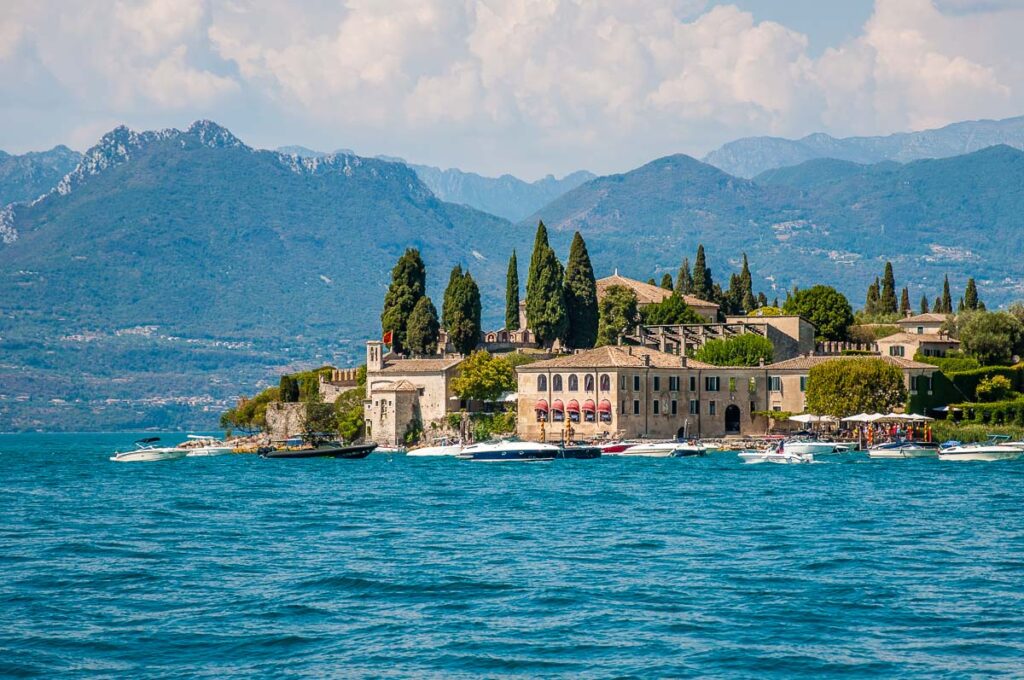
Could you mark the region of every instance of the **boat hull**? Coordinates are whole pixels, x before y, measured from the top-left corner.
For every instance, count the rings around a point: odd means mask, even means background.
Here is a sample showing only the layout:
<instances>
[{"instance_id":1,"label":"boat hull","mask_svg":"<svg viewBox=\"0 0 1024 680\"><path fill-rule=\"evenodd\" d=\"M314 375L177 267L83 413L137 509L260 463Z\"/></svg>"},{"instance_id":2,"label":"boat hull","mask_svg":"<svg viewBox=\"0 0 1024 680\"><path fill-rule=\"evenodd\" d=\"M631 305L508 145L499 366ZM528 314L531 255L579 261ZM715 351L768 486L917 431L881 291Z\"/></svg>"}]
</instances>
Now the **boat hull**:
<instances>
[{"instance_id":1,"label":"boat hull","mask_svg":"<svg viewBox=\"0 0 1024 680\"><path fill-rule=\"evenodd\" d=\"M737 454L746 464L759 464L763 463L782 464L804 464L814 462L813 456L806 454L782 453L757 451L755 452L744 452Z\"/></svg>"},{"instance_id":2,"label":"boat hull","mask_svg":"<svg viewBox=\"0 0 1024 680\"><path fill-rule=\"evenodd\" d=\"M174 460L183 458L187 455L188 451L184 449L178 449L151 449L127 452L116 454L110 458L111 461L118 462L151 462L169 460Z\"/></svg>"},{"instance_id":3,"label":"boat hull","mask_svg":"<svg viewBox=\"0 0 1024 680\"><path fill-rule=\"evenodd\" d=\"M867 452L870 459L895 459L918 458L934 458L938 456L939 452L937 448L925 448L914 446L908 446L904 447L895 447L872 449Z\"/></svg>"},{"instance_id":4,"label":"boat hull","mask_svg":"<svg viewBox=\"0 0 1024 680\"><path fill-rule=\"evenodd\" d=\"M540 462L553 460L558 453L554 451L542 451L515 449L507 449L505 450L479 451L473 452L468 460L475 462L495 463L500 462Z\"/></svg>"},{"instance_id":5,"label":"boat hull","mask_svg":"<svg viewBox=\"0 0 1024 680\"><path fill-rule=\"evenodd\" d=\"M556 458L565 459L594 459L602 456L602 452L599 447L577 446L563 447L556 455Z\"/></svg>"},{"instance_id":6,"label":"boat hull","mask_svg":"<svg viewBox=\"0 0 1024 680\"><path fill-rule=\"evenodd\" d=\"M413 457L427 457L456 456L462 451L463 447L461 444L454 444L454 445L427 447L408 451L406 455Z\"/></svg>"},{"instance_id":7,"label":"boat hull","mask_svg":"<svg viewBox=\"0 0 1024 680\"><path fill-rule=\"evenodd\" d=\"M800 455L810 455L814 456L845 452L847 450L844 446L841 451L836 448L842 446L831 442L785 442L785 452Z\"/></svg>"},{"instance_id":8,"label":"boat hull","mask_svg":"<svg viewBox=\"0 0 1024 680\"><path fill-rule=\"evenodd\" d=\"M229 454L232 452L232 447L226 446L212 446L196 449L188 450L187 457L192 457L213 456Z\"/></svg>"},{"instance_id":9,"label":"boat hull","mask_svg":"<svg viewBox=\"0 0 1024 680\"><path fill-rule=\"evenodd\" d=\"M1011 447L990 447L971 449L957 449L959 448L938 453L939 460L946 461L983 461L987 462L1005 460L1014 460L1024 456L1024 450Z\"/></svg>"},{"instance_id":10,"label":"boat hull","mask_svg":"<svg viewBox=\"0 0 1024 680\"><path fill-rule=\"evenodd\" d=\"M261 452L262 457L270 459L295 459L318 458L364 459L376 448L377 444L365 444L367 445L343 446L327 446L311 449L289 450L273 450Z\"/></svg>"},{"instance_id":11,"label":"boat hull","mask_svg":"<svg viewBox=\"0 0 1024 680\"><path fill-rule=\"evenodd\" d=\"M707 450L700 447L686 446L682 446L672 451L671 456L676 458L695 457L703 457L707 456Z\"/></svg>"}]
</instances>

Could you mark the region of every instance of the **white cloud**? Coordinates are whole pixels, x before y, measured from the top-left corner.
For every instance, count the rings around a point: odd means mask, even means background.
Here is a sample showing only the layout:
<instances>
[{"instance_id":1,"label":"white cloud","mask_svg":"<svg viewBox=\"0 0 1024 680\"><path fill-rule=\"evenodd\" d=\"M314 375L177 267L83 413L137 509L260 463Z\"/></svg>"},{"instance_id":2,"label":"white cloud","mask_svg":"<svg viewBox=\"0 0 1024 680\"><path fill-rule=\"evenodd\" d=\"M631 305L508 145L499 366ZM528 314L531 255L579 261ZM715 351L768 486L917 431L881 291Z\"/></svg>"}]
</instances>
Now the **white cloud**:
<instances>
[{"instance_id":1,"label":"white cloud","mask_svg":"<svg viewBox=\"0 0 1024 680\"><path fill-rule=\"evenodd\" d=\"M811 57L806 36L776 22L761 21L731 5L711 6L704 0L308 0L301 8L255 0L119 0L71 5L55 0L7 0L14 5L0 17L0 95L27 79L13 74L42 72L32 87L56 89L70 104L68 129L88 129L91 121L150 119L172 109L180 117L211 117L244 134L251 129L274 144L311 143L327 148L351 146L364 153L385 153L490 172L509 170L528 175L586 167L599 171L621 170L663 154L681 151L699 154L727 140L749 134L802 135L819 129L838 134L873 134L933 126L964 118L1005 116L1024 112L1024 50L1017 34L1024 23L1024 9L1005 0L877 0L873 15L856 38ZM8 145L16 131L0 130L0 146Z\"/></svg>"}]
</instances>

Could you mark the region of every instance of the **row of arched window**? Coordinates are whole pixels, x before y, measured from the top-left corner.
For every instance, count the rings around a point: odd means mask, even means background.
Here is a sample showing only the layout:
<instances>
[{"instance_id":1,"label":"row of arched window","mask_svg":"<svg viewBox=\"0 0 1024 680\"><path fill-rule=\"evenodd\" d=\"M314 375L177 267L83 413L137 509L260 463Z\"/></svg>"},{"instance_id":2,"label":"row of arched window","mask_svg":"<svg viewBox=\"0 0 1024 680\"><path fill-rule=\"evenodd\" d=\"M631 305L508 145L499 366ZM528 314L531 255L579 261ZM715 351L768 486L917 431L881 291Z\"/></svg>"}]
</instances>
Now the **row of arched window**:
<instances>
[{"instance_id":1,"label":"row of arched window","mask_svg":"<svg viewBox=\"0 0 1024 680\"><path fill-rule=\"evenodd\" d=\"M575 374L569 374L563 383L563 376L559 374L551 375L551 391L558 392L564 391L575 392L579 391L579 376ZM594 375L590 374L583 375L583 391L588 392L594 392ZM540 393L548 391L548 376L544 374L540 374L537 378L537 389ZM605 392L610 391L610 376L606 374L600 375L600 391Z\"/></svg>"}]
</instances>

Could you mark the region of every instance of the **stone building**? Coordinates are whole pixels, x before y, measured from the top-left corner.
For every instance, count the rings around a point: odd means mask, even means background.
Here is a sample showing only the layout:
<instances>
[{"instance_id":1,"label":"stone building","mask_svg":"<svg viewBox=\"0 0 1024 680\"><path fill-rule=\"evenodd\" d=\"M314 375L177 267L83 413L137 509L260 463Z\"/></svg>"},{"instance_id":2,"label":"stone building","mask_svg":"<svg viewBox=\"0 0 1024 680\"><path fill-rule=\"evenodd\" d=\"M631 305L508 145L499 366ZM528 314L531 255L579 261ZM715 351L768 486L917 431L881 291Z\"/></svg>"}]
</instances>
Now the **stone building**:
<instances>
[{"instance_id":1,"label":"stone building","mask_svg":"<svg viewBox=\"0 0 1024 680\"><path fill-rule=\"evenodd\" d=\"M912 358L919 352L924 357L945 357L949 351L959 350L960 341L942 333L924 334L901 332L877 340L876 344L879 353L884 356Z\"/></svg>"},{"instance_id":2,"label":"stone building","mask_svg":"<svg viewBox=\"0 0 1024 680\"><path fill-rule=\"evenodd\" d=\"M370 341L366 347L366 397L364 403L366 439L384 445L394 445L402 442L405 434L413 423L423 426L442 419L450 413L459 411L460 403L451 388L451 380L458 374L459 366L464 359L460 356L443 356L423 358L407 358L385 353L385 346L380 341Z\"/></svg>"},{"instance_id":3,"label":"stone building","mask_svg":"<svg viewBox=\"0 0 1024 680\"><path fill-rule=\"evenodd\" d=\"M766 416L755 414L773 410L803 412L808 372L813 365L840 357L806 356L759 367L716 367L673 354L635 346L607 346L517 367L518 403L517 431L528 440L562 441L571 429L573 438L632 438L715 437L765 433L768 424ZM909 389L929 389L936 367L894 357L882 357L902 369Z\"/></svg>"},{"instance_id":4,"label":"stone building","mask_svg":"<svg viewBox=\"0 0 1024 680\"><path fill-rule=\"evenodd\" d=\"M603 298L608 288L612 286L623 286L633 291L637 298L638 307L642 308L650 304L660 303L672 295L672 291L640 281L621 276L617 272L610 276L596 280L597 294L599 300ZM696 312L710 322L716 322L718 318L719 305L690 295L682 295L684 302Z\"/></svg>"},{"instance_id":5,"label":"stone building","mask_svg":"<svg viewBox=\"0 0 1024 680\"><path fill-rule=\"evenodd\" d=\"M773 359L777 361L811 353L815 350L815 326L800 316L769 316L761 317L729 316L725 322L655 326L639 326L629 330L622 336L626 342L673 354L684 354L701 347L710 340L726 339L740 335L751 334L767 338L773 344Z\"/></svg>"},{"instance_id":6,"label":"stone building","mask_svg":"<svg viewBox=\"0 0 1024 680\"><path fill-rule=\"evenodd\" d=\"M324 402L333 404L345 392L352 390L358 386L358 369L352 368L347 369L333 369L329 375L320 374L319 379L319 393Z\"/></svg>"},{"instance_id":7,"label":"stone building","mask_svg":"<svg viewBox=\"0 0 1024 680\"><path fill-rule=\"evenodd\" d=\"M931 335L940 333L944 324L949 316L937 313L924 313L919 315L910 316L900 319L897 323L904 332L921 335Z\"/></svg>"}]
</instances>

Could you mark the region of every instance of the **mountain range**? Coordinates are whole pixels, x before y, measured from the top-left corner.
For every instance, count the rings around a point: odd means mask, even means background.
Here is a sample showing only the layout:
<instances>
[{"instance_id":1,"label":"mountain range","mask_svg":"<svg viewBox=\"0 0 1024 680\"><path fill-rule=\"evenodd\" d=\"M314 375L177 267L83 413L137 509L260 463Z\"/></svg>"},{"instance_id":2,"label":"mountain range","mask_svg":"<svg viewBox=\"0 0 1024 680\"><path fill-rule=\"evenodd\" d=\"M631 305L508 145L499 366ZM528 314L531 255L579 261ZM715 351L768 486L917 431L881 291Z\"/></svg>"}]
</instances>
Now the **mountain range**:
<instances>
[{"instance_id":1,"label":"mountain range","mask_svg":"<svg viewBox=\"0 0 1024 680\"><path fill-rule=\"evenodd\" d=\"M1001 144L1024 150L1024 116L1001 120L987 120L959 122L937 129L883 136L838 138L822 133L812 134L797 140L774 137L749 137L730 142L706 155L703 161L735 176L751 178L765 171L822 158L845 160L863 164L872 164L888 160L902 162L932 158L942 158L970 153L988 147Z\"/></svg>"},{"instance_id":2,"label":"mountain range","mask_svg":"<svg viewBox=\"0 0 1024 680\"><path fill-rule=\"evenodd\" d=\"M13 155L0 151L0 207L14 202L34 200L52 189L63 177L77 166L82 155L60 144L49 151L27 153L22 155Z\"/></svg>"}]
</instances>

